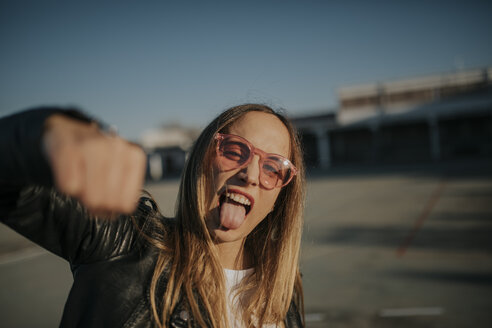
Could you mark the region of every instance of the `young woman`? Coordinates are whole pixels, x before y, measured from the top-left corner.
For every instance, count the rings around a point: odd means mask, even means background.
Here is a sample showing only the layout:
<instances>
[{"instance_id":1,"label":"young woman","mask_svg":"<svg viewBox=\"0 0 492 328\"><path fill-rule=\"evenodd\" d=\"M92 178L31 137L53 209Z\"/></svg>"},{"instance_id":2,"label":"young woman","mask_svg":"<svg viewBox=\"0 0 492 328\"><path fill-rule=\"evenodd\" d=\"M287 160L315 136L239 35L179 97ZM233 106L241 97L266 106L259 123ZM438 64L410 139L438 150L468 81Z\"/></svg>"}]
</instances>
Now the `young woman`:
<instances>
[{"instance_id":1,"label":"young woman","mask_svg":"<svg viewBox=\"0 0 492 328\"><path fill-rule=\"evenodd\" d=\"M142 197L134 209L143 177L144 156L137 147L113 136L102 133L99 127L76 112L59 109L43 109L18 114L0 120L1 141L0 148L2 154L0 184L0 219L9 226L51 251L67 259L74 274L74 283L65 307L61 326L116 327L303 327L302 287L298 265L304 196L304 174L301 150L295 130L285 117L265 105L247 104L227 109L206 127L193 146L182 176L174 219L163 218L151 197Z\"/></svg>"}]
</instances>

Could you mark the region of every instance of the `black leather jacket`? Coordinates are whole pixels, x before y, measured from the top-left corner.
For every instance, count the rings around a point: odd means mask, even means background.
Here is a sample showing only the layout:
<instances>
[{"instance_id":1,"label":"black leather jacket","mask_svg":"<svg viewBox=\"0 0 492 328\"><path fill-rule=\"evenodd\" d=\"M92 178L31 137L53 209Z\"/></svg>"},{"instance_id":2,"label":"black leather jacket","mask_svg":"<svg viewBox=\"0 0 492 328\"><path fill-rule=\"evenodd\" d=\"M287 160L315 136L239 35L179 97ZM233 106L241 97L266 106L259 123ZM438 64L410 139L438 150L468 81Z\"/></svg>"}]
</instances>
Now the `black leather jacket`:
<instances>
[{"instance_id":1,"label":"black leather jacket","mask_svg":"<svg viewBox=\"0 0 492 328\"><path fill-rule=\"evenodd\" d=\"M0 119L0 220L21 234L69 262L75 280L67 300L60 326L65 327L154 327L150 304L149 287L158 252L146 243L131 220L126 216L122 216L115 220L101 220L91 217L81 205L73 199L63 196L53 189L50 169L42 154L40 142L44 119L55 112L61 112L74 117L79 114L51 108L26 112ZM196 326L186 307L185 302L180 302L173 312L170 322L170 327L181 327ZM285 320L286 327L302 327L300 316L293 302ZM163 276L157 291L163 293L166 287L166 280ZM153 206L143 199L139 206Z\"/></svg>"}]
</instances>

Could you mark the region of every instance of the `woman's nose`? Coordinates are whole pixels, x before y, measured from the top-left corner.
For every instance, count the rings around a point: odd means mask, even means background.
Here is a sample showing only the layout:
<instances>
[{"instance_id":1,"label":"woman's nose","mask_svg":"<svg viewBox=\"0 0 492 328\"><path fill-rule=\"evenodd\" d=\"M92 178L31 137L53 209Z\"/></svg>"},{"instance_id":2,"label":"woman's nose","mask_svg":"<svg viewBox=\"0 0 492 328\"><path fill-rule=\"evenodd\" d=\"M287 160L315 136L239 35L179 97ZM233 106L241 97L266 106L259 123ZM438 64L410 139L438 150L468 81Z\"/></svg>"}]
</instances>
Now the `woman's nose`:
<instances>
[{"instance_id":1,"label":"woman's nose","mask_svg":"<svg viewBox=\"0 0 492 328\"><path fill-rule=\"evenodd\" d=\"M247 183L255 186L259 184L260 167L259 164L260 157L257 155L255 155L249 164L240 171L239 173L242 180Z\"/></svg>"}]
</instances>

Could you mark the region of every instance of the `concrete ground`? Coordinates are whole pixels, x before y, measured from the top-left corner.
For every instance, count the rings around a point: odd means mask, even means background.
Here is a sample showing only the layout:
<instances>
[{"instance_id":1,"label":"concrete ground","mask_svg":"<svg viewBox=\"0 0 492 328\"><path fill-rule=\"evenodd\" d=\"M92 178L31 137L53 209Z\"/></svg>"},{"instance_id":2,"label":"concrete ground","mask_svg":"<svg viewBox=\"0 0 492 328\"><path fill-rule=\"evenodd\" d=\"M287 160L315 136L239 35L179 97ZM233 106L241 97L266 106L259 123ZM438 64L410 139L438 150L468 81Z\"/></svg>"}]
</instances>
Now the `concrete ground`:
<instances>
[{"instance_id":1,"label":"concrete ground","mask_svg":"<svg viewBox=\"0 0 492 328\"><path fill-rule=\"evenodd\" d=\"M301 261L303 276L307 327L325 327L492 327L492 161L473 162L469 161L434 165L335 169L328 172L315 172L308 178L305 225ZM52 327L58 324L72 279L66 263L38 248L4 227L0 225L0 327ZM172 216L178 181L168 181L146 186L159 203L165 215Z\"/></svg>"}]
</instances>

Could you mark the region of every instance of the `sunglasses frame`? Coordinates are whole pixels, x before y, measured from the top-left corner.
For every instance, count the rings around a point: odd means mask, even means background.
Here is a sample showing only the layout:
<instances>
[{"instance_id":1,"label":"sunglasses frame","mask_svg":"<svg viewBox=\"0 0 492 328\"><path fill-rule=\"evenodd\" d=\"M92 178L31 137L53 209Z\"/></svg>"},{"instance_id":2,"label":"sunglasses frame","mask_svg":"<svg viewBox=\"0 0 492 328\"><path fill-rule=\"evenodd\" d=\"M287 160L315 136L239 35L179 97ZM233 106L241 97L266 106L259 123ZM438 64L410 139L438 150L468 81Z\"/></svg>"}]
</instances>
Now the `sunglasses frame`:
<instances>
[{"instance_id":1,"label":"sunglasses frame","mask_svg":"<svg viewBox=\"0 0 492 328\"><path fill-rule=\"evenodd\" d=\"M261 149L257 148L250 142L246 139L240 136L231 134L217 133L214 139L217 141L216 146L216 152L217 156L221 157L220 145L222 141L228 137L232 137L240 139L247 147L250 150L249 157L243 164L228 170L238 169L246 167L253 159L255 154L259 155L260 176L259 177L260 182L263 187L270 190L276 188L276 187L281 188L287 185L293 178L297 174L298 170L292 163L290 160L280 155L273 153L267 153ZM281 159L283 164L288 166L292 173L288 180L277 187L278 181L283 181L278 178L276 184L272 187L265 185L262 181L262 177L265 173L263 172L262 165L264 159L272 155L277 157Z\"/></svg>"}]
</instances>

